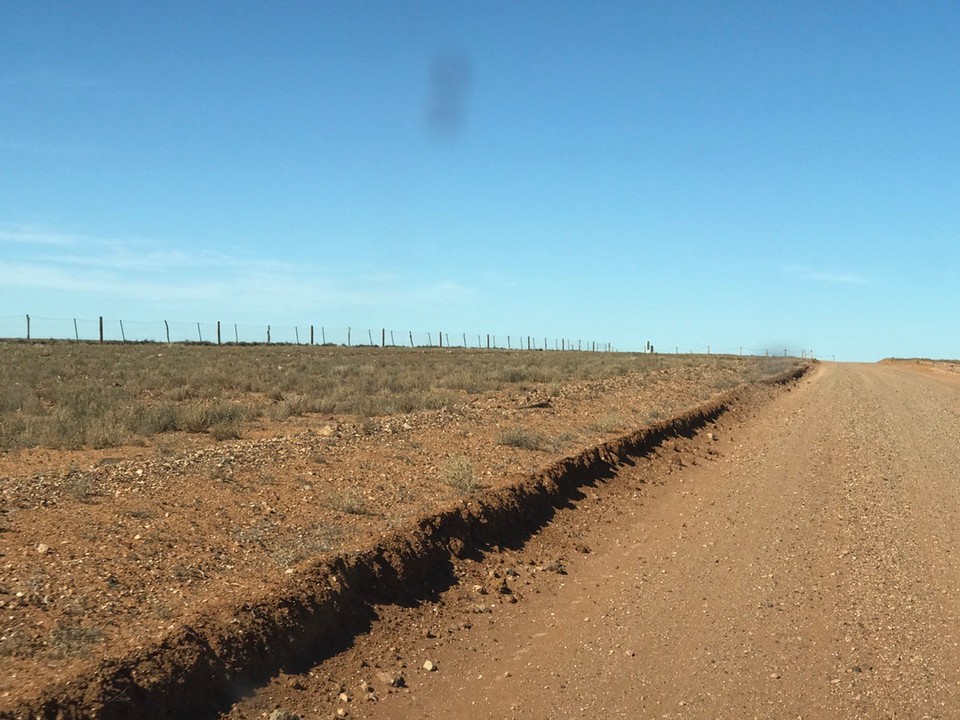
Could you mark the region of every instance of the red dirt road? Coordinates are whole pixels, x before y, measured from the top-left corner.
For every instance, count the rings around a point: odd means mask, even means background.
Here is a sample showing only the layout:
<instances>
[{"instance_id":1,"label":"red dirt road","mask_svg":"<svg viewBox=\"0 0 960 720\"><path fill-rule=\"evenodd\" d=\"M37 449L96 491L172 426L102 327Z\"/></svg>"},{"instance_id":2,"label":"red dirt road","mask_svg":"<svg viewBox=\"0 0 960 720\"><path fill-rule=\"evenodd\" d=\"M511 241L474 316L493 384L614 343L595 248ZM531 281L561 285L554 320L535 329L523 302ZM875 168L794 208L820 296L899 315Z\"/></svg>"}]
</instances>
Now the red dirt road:
<instances>
[{"instance_id":1,"label":"red dirt road","mask_svg":"<svg viewBox=\"0 0 960 720\"><path fill-rule=\"evenodd\" d=\"M960 376L905 364L855 365L825 364L757 410L732 412L696 437L625 469L612 481L594 489L521 548L493 553L455 568L460 581L435 601L411 609L379 608L380 620L348 650L300 675L280 677L229 711L230 718L264 718L278 707L305 717L422 718L960 718L960 396ZM376 675L385 671L404 674L406 688L388 688ZM560 561L568 574L550 573L551 561ZM436 672L422 670L425 659L437 664Z\"/></svg>"}]
</instances>

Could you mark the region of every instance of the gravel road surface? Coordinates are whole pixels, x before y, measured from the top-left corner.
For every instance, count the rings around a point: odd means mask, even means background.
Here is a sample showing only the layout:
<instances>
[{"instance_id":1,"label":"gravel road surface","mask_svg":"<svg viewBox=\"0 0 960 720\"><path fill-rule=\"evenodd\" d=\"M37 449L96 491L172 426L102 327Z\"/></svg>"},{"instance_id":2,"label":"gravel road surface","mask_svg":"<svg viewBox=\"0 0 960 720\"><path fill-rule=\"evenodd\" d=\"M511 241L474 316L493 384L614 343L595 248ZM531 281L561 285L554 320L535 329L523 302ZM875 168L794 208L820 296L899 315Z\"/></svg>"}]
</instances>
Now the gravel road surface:
<instances>
[{"instance_id":1,"label":"gravel road surface","mask_svg":"<svg viewBox=\"0 0 960 720\"><path fill-rule=\"evenodd\" d=\"M960 376L904 363L872 365L822 364L791 390L754 410L735 412L675 450L680 463L662 456L624 469L614 483L588 490L585 498L522 548L478 561L440 601L409 609L382 609L381 620L349 650L298 676L284 676L231 709L231 718L265 717L279 708L306 717L427 718L960 718ZM513 583L520 602L490 601L488 613L471 615L475 621L446 628L456 612L466 612L471 574L497 582L504 568ZM404 674L405 688L389 688L376 677L386 669ZM551 552L562 556L565 575L543 571Z\"/></svg>"}]
</instances>

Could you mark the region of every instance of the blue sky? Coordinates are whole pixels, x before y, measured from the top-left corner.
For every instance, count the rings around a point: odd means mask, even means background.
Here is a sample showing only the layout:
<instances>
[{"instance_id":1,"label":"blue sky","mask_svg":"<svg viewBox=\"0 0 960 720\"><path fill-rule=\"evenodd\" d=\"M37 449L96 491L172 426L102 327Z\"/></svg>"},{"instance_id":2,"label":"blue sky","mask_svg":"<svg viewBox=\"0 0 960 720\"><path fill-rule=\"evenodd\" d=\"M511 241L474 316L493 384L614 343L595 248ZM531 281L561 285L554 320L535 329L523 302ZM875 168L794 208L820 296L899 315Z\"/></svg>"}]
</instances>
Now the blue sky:
<instances>
[{"instance_id":1,"label":"blue sky","mask_svg":"<svg viewBox=\"0 0 960 720\"><path fill-rule=\"evenodd\" d=\"M662 350L811 349L822 357L868 361L891 355L958 357L960 185L960 4L944 2L211 2L0 2L0 316L237 322L547 336L611 341L620 349L642 349L647 339Z\"/></svg>"}]
</instances>

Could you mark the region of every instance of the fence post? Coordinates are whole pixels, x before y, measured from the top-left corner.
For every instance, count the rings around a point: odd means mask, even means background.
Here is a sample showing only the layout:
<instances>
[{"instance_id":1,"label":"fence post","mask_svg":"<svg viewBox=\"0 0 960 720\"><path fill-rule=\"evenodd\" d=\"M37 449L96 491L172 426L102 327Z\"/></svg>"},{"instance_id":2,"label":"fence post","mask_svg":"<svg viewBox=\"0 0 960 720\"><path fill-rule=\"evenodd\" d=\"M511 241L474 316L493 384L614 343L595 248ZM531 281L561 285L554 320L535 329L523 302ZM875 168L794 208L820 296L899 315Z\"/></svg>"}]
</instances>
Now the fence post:
<instances>
[{"instance_id":1,"label":"fence post","mask_svg":"<svg viewBox=\"0 0 960 720\"><path fill-rule=\"evenodd\" d=\"M414 342L412 331L409 331L409 337L411 349L415 347Z\"/></svg>"},{"instance_id":2,"label":"fence post","mask_svg":"<svg viewBox=\"0 0 960 720\"><path fill-rule=\"evenodd\" d=\"M394 331L391 330L391 346L395 348Z\"/></svg>"},{"instance_id":3,"label":"fence post","mask_svg":"<svg viewBox=\"0 0 960 720\"><path fill-rule=\"evenodd\" d=\"M314 326L312 323L310 326L310 344L312 347L315 343L314 342Z\"/></svg>"},{"instance_id":4,"label":"fence post","mask_svg":"<svg viewBox=\"0 0 960 720\"><path fill-rule=\"evenodd\" d=\"M372 337L372 332L373 331L368 328L368 333L369 345L373 347L374 343Z\"/></svg>"},{"instance_id":5,"label":"fence post","mask_svg":"<svg viewBox=\"0 0 960 720\"><path fill-rule=\"evenodd\" d=\"M428 332L428 346L431 347L432 347L432 337L431 333Z\"/></svg>"},{"instance_id":6,"label":"fence post","mask_svg":"<svg viewBox=\"0 0 960 720\"><path fill-rule=\"evenodd\" d=\"M463 345L466 350L467 347L467 340L466 333L463 333Z\"/></svg>"},{"instance_id":7,"label":"fence post","mask_svg":"<svg viewBox=\"0 0 960 720\"><path fill-rule=\"evenodd\" d=\"M267 332L266 343L270 345L271 339L271 327L269 324L267 327Z\"/></svg>"},{"instance_id":8,"label":"fence post","mask_svg":"<svg viewBox=\"0 0 960 720\"><path fill-rule=\"evenodd\" d=\"M28 313L26 316L26 340L30 340L31 335L30 324L30 317Z\"/></svg>"},{"instance_id":9,"label":"fence post","mask_svg":"<svg viewBox=\"0 0 960 720\"><path fill-rule=\"evenodd\" d=\"M322 344L326 346L325 335L325 329L322 325L321 328L321 334Z\"/></svg>"},{"instance_id":10,"label":"fence post","mask_svg":"<svg viewBox=\"0 0 960 720\"><path fill-rule=\"evenodd\" d=\"M200 322L197 322L198 338L200 343L204 342L203 341ZM122 328L122 323L121 326Z\"/></svg>"},{"instance_id":11,"label":"fence post","mask_svg":"<svg viewBox=\"0 0 960 720\"><path fill-rule=\"evenodd\" d=\"M104 341L103 316L99 316L99 343L103 343Z\"/></svg>"},{"instance_id":12,"label":"fence post","mask_svg":"<svg viewBox=\"0 0 960 720\"><path fill-rule=\"evenodd\" d=\"M439 347L442 348L443 346L443 333L441 330L438 334L438 339Z\"/></svg>"},{"instance_id":13,"label":"fence post","mask_svg":"<svg viewBox=\"0 0 960 720\"><path fill-rule=\"evenodd\" d=\"M222 344L221 341L221 321L217 320L217 344L218 346Z\"/></svg>"},{"instance_id":14,"label":"fence post","mask_svg":"<svg viewBox=\"0 0 960 720\"><path fill-rule=\"evenodd\" d=\"M123 326L122 319L118 321L119 323L120 328L121 332L121 336L122 342L125 342L125 334Z\"/></svg>"},{"instance_id":15,"label":"fence post","mask_svg":"<svg viewBox=\"0 0 960 720\"><path fill-rule=\"evenodd\" d=\"M352 328L348 327L347 340L347 346L350 347L351 345L351 329Z\"/></svg>"},{"instance_id":16,"label":"fence post","mask_svg":"<svg viewBox=\"0 0 960 720\"><path fill-rule=\"evenodd\" d=\"M487 337L486 347L489 351L490 347L490 335L488 332Z\"/></svg>"},{"instance_id":17,"label":"fence post","mask_svg":"<svg viewBox=\"0 0 960 720\"><path fill-rule=\"evenodd\" d=\"M168 321L164 320L166 339L166 340L169 345L170 341L170 337L169 326ZM101 333L101 343L102 341L102 331ZM101 321L102 323L102 318Z\"/></svg>"},{"instance_id":18,"label":"fence post","mask_svg":"<svg viewBox=\"0 0 960 720\"><path fill-rule=\"evenodd\" d=\"M75 331L75 338L78 342L79 340L79 334L78 330L77 321L75 317L73 320Z\"/></svg>"},{"instance_id":19,"label":"fence post","mask_svg":"<svg viewBox=\"0 0 960 720\"><path fill-rule=\"evenodd\" d=\"M239 343L238 327L236 323L234 324L235 334L235 341L238 345Z\"/></svg>"},{"instance_id":20,"label":"fence post","mask_svg":"<svg viewBox=\"0 0 960 720\"><path fill-rule=\"evenodd\" d=\"M300 345L299 336L298 326L295 325L295 339L296 343L298 346Z\"/></svg>"}]
</instances>

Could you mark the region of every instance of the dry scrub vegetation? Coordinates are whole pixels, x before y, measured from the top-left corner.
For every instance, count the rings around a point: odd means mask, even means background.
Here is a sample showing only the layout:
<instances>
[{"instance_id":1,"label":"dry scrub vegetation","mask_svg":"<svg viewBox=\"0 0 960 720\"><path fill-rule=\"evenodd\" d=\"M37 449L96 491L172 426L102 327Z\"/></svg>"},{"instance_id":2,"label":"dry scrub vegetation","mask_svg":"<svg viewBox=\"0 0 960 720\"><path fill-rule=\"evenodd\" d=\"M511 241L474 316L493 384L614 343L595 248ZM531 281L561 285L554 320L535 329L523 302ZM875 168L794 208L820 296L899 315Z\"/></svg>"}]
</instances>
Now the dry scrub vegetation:
<instances>
[{"instance_id":1,"label":"dry scrub vegetation","mask_svg":"<svg viewBox=\"0 0 960 720\"><path fill-rule=\"evenodd\" d=\"M594 380L700 362L697 357L622 353L544 352L297 346L239 346L0 342L0 450L33 447L66 448L99 448L141 443L152 436L169 432L208 433L220 441L238 437L253 424L315 413L369 417L445 407L474 395L505 389L549 388L571 380ZM755 377L768 375L796 361L788 359L755 358ZM527 446L541 439L505 434L501 441L504 445ZM615 425L615 418L606 418L602 424Z\"/></svg>"}]
</instances>

